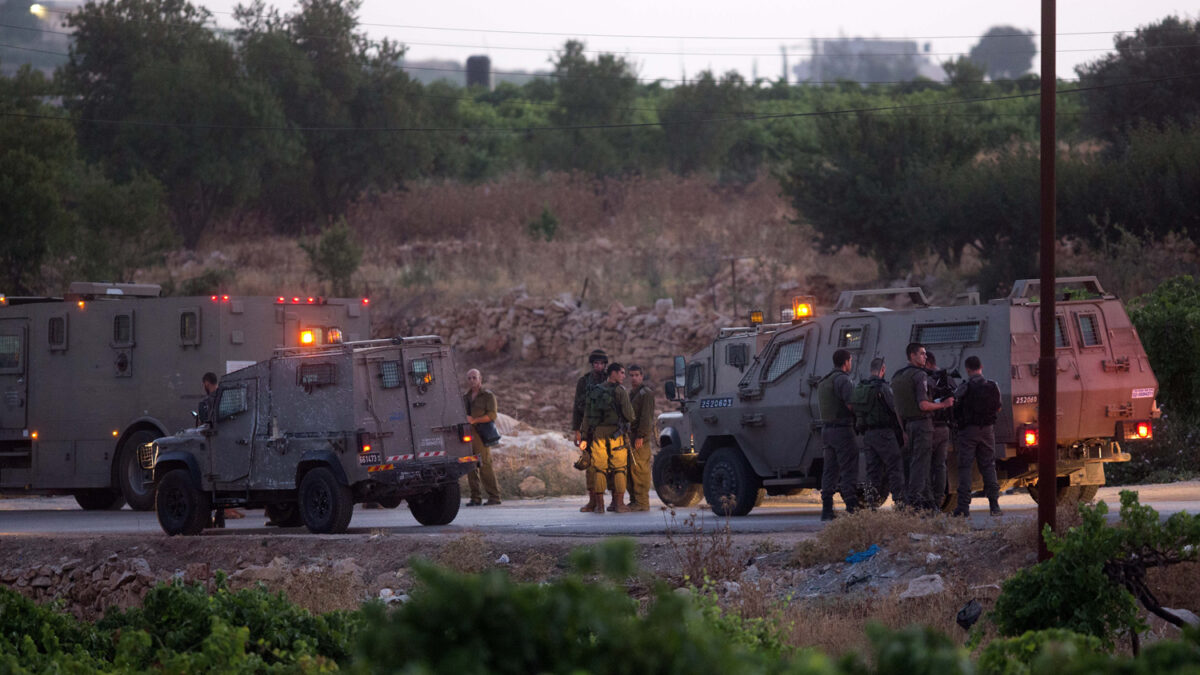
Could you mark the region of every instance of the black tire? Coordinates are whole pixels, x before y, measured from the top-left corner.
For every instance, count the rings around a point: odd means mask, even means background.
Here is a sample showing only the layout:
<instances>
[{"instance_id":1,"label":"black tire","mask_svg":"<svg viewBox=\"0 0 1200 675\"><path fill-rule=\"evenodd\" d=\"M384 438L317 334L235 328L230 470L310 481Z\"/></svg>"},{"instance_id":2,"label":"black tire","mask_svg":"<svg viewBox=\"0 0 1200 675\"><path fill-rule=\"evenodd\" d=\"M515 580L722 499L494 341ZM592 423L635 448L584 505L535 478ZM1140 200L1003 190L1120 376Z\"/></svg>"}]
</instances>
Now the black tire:
<instances>
[{"instance_id":1,"label":"black tire","mask_svg":"<svg viewBox=\"0 0 1200 675\"><path fill-rule=\"evenodd\" d=\"M1090 486L1080 486L1056 485L1056 504L1060 506L1064 504L1076 504L1080 502L1083 489ZM1026 490L1036 503L1040 503L1039 494L1039 486L1035 484L1026 486Z\"/></svg>"},{"instance_id":2,"label":"black tire","mask_svg":"<svg viewBox=\"0 0 1200 675\"><path fill-rule=\"evenodd\" d=\"M83 510L120 510L125 503L125 499L119 491L106 488L99 488L95 489L79 490L72 495Z\"/></svg>"},{"instance_id":3,"label":"black tire","mask_svg":"<svg viewBox=\"0 0 1200 675\"><path fill-rule=\"evenodd\" d=\"M301 481L299 492L299 508L301 519L311 532L320 534L329 533L338 534L346 530L353 514L353 497L349 487L341 484L330 470L324 467L317 467L308 472Z\"/></svg>"},{"instance_id":4,"label":"black tire","mask_svg":"<svg viewBox=\"0 0 1200 675\"><path fill-rule=\"evenodd\" d=\"M674 446L668 445L661 448L655 457L652 466L652 480L658 499L668 506L678 508L688 508L698 503L704 494L701 483L694 482L684 466L678 450Z\"/></svg>"},{"instance_id":5,"label":"black tire","mask_svg":"<svg viewBox=\"0 0 1200 675\"><path fill-rule=\"evenodd\" d=\"M138 456L138 446L156 439L158 434L148 430L139 430L128 436L121 445L117 453L116 478L121 492L131 509L139 511L147 511L155 507L155 488L153 483L144 483L142 479L150 473L141 467Z\"/></svg>"},{"instance_id":6,"label":"black tire","mask_svg":"<svg viewBox=\"0 0 1200 675\"><path fill-rule=\"evenodd\" d=\"M742 516L748 514L754 507L761 482L739 451L732 448L720 448L705 463L703 482L704 495L714 514L721 516Z\"/></svg>"},{"instance_id":7,"label":"black tire","mask_svg":"<svg viewBox=\"0 0 1200 675\"><path fill-rule=\"evenodd\" d=\"M389 497L375 500L376 503L383 508L390 509L394 509L400 506L403 501L401 497Z\"/></svg>"},{"instance_id":8,"label":"black tire","mask_svg":"<svg viewBox=\"0 0 1200 675\"><path fill-rule=\"evenodd\" d=\"M278 502L268 504L263 508L268 519L268 525L282 527L298 527L304 524L300 515L298 504L295 502Z\"/></svg>"},{"instance_id":9,"label":"black tire","mask_svg":"<svg viewBox=\"0 0 1200 675\"><path fill-rule=\"evenodd\" d=\"M416 520L423 525L447 525L455 519L460 508L461 496L459 484L457 481L442 486L430 492L408 499L409 509Z\"/></svg>"},{"instance_id":10,"label":"black tire","mask_svg":"<svg viewBox=\"0 0 1200 675\"><path fill-rule=\"evenodd\" d=\"M173 469L160 478L155 494L156 508L159 523L164 532L170 536L181 534L186 535L198 535L209 523L211 518L212 504L210 495L195 488L192 483L190 473L185 469Z\"/></svg>"}]
</instances>

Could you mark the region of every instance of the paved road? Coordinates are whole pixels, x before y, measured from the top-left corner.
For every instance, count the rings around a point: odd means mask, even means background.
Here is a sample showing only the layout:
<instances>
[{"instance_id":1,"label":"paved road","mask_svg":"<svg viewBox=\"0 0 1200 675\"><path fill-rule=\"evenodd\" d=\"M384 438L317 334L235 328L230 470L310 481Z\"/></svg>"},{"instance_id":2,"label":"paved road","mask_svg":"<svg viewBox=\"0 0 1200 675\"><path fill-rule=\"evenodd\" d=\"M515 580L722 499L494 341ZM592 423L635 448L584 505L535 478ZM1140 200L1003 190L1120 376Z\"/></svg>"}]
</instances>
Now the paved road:
<instances>
[{"instance_id":1,"label":"paved road","mask_svg":"<svg viewBox=\"0 0 1200 675\"><path fill-rule=\"evenodd\" d=\"M695 515L695 526L710 529L724 526L725 519L715 517L707 507L677 510L674 516L664 508L641 513L596 515L577 512L584 497L510 500L499 506L462 508L453 524L437 527L421 527L404 506L393 510L356 508L350 528L350 533L459 533L469 530L534 534L549 536L657 535L691 529L688 519ZM115 512L82 511L71 497L28 497L15 499L0 499L0 536L17 535L144 533L150 536L163 536L154 512L137 512L126 509ZM769 499L745 517L728 519L734 533L813 532L820 530L819 504L813 499ZM1200 514L1200 480L1179 483L1136 487L1142 502L1152 504L1163 516L1183 510ZM258 533L303 534L304 528L264 528L265 519L261 510L250 510L242 520L228 520L226 530L207 530L206 536L226 536L252 532ZM1036 504L1023 492L1000 497L1005 519L1036 517ZM1119 508L1119 488L1102 488L1097 498L1108 502L1113 513ZM973 520L982 527L992 519L986 513L986 500L977 500Z\"/></svg>"}]
</instances>

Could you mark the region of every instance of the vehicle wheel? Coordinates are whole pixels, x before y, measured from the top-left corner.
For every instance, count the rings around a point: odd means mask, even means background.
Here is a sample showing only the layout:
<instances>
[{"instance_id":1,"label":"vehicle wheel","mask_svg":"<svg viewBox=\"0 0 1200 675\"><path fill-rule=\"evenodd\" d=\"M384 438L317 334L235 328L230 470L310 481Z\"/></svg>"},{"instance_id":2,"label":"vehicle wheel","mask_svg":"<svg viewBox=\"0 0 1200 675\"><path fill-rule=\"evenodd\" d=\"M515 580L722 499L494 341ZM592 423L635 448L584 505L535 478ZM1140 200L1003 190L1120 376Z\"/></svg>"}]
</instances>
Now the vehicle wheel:
<instances>
[{"instance_id":1,"label":"vehicle wheel","mask_svg":"<svg viewBox=\"0 0 1200 675\"><path fill-rule=\"evenodd\" d=\"M453 521L457 515L460 507L461 497L459 483L454 481L417 497L413 497L408 499L410 511L417 521L423 525L444 525Z\"/></svg>"},{"instance_id":2,"label":"vehicle wheel","mask_svg":"<svg viewBox=\"0 0 1200 675\"><path fill-rule=\"evenodd\" d=\"M346 530L353 513L353 498L350 488L341 484L330 470L324 467L317 467L306 473L299 487L299 510L302 521L312 533L341 533Z\"/></svg>"},{"instance_id":3,"label":"vehicle wheel","mask_svg":"<svg viewBox=\"0 0 1200 675\"><path fill-rule=\"evenodd\" d=\"M667 506L679 508L688 508L698 503L703 495L702 485L692 480L688 473L678 450L672 446L665 446L656 454L652 467L652 481L658 497Z\"/></svg>"},{"instance_id":4,"label":"vehicle wheel","mask_svg":"<svg viewBox=\"0 0 1200 675\"><path fill-rule=\"evenodd\" d=\"M304 524L301 518L299 508L297 502L278 502L265 505L265 513L268 519L268 525L283 527L297 527Z\"/></svg>"},{"instance_id":5,"label":"vehicle wheel","mask_svg":"<svg viewBox=\"0 0 1200 675\"><path fill-rule=\"evenodd\" d=\"M153 483L144 482L149 473L141 467L138 456L138 446L152 441L159 436L154 431L140 430L130 435L122 444L118 452L116 468L119 486L125 500L133 510L147 511L155 507L155 491Z\"/></svg>"},{"instance_id":6,"label":"vehicle wheel","mask_svg":"<svg viewBox=\"0 0 1200 675\"><path fill-rule=\"evenodd\" d=\"M1081 486L1081 490L1079 500L1082 503L1089 503L1094 501L1100 487L1099 485L1087 485Z\"/></svg>"},{"instance_id":7,"label":"vehicle wheel","mask_svg":"<svg viewBox=\"0 0 1200 675\"><path fill-rule=\"evenodd\" d=\"M1069 503L1073 505L1081 501L1083 489L1090 486L1080 486L1056 485L1056 504L1061 505ZM1039 496L1039 486L1035 484L1026 486L1027 491L1036 503L1040 503ZM1094 491L1091 496L1094 497Z\"/></svg>"},{"instance_id":8,"label":"vehicle wheel","mask_svg":"<svg viewBox=\"0 0 1200 675\"><path fill-rule=\"evenodd\" d=\"M125 499L120 492L105 488L78 490L72 495L83 510L119 510L125 503Z\"/></svg>"},{"instance_id":9,"label":"vehicle wheel","mask_svg":"<svg viewBox=\"0 0 1200 675\"><path fill-rule=\"evenodd\" d=\"M720 448L705 463L703 482L704 495L713 512L719 516L740 516L748 514L754 506L761 482L739 451L732 448Z\"/></svg>"},{"instance_id":10,"label":"vehicle wheel","mask_svg":"<svg viewBox=\"0 0 1200 675\"><path fill-rule=\"evenodd\" d=\"M380 507L388 509L396 509L402 502L402 497L388 497L385 498L374 500Z\"/></svg>"},{"instance_id":11,"label":"vehicle wheel","mask_svg":"<svg viewBox=\"0 0 1200 675\"><path fill-rule=\"evenodd\" d=\"M196 489L192 484L189 472L185 469L176 469L170 471L160 479L155 497L157 516L161 527L166 534L173 536L178 534L191 535L199 534L210 521L212 508L211 495Z\"/></svg>"}]
</instances>

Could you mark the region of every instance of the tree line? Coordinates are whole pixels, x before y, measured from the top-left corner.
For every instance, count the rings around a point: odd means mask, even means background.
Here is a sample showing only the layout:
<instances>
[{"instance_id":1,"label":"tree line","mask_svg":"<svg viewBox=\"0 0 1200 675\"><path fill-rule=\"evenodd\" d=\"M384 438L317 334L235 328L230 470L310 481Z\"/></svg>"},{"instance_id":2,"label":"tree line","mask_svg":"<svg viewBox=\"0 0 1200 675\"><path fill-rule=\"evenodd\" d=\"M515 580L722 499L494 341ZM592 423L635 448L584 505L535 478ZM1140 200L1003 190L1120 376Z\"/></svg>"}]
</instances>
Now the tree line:
<instances>
[{"instance_id":1,"label":"tree line","mask_svg":"<svg viewBox=\"0 0 1200 675\"><path fill-rule=\"evenodd\" d=\"M463 89L441 82L422 86L400 67L401 44L368 38L358 22L359 0L304 0L289 14L255 1L236 10L237 29L216 32L207 11L184 0L100 0L66 16L74 37L67 62L50 79L27 68L0 82L0 223L8 293L28 292L44 285L46 263L89 277L120 278L170 246L193 246L219 221L252 215L285 235L306 235L337 221L357 199L420 179L482 181L509 172L577 171L599 176L697 172L733 184L773 171L802 221L813 225L824 248L852 246L878 259L882 273L894 277L931 252L951 264L973 249L988 262L980 283L993 284L1030 270L1029 237L1036 227L1037 77L1017 74L1020 65L975 63L967 57L945 64L950 80L865 84L843 82L798 86L705 72L685 82L643 81L629 60L609 53L589 57L582 42L568 40L553 58L551 76L521 85ZM1060 95L1062 153L1060 221L1064 233L1095 239L1118 228L1153 236L1186 229L1196 217L1198 147L1194 121L1199 104L1200 36L1195 22L1170 18L1118 38L1118 52L1079 69L1078 93Z\"/></svg>"}]
</instances>

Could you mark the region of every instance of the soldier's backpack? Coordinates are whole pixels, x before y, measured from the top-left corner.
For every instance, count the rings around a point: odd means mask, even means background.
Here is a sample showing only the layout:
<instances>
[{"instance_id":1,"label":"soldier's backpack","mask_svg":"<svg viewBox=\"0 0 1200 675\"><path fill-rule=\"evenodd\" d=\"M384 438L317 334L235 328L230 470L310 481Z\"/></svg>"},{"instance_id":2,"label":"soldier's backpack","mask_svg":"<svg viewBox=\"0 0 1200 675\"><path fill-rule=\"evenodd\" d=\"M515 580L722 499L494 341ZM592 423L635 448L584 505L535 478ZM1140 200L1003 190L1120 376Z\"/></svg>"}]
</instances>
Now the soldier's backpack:
<instances>
[{"instance_id":1,"label":"soldier's backpack","mask_svg":"<svg viewBox=\"0 0 1200 675\"><path fill-rule=\"evenodd\" d=\"M883 382L879 380L863 380L855 386L849 402L852 406L855 417L855 430L860 433L869 429L886 428L892 426L892 414L888 411L880 386Z\"/></svg>"},{"instance_id":2,"label":"soldier's backpack","mask_svg":"<svg viewBox=\"0 0 1200 675\"><path fill-rule=\"evenodd\" d=\"M608 386L604 383L590 385L585 398L585 413L589 426L593 428L602 425L618 425L620 421L616 406L616 402L612 387Z\"/></svg>"},{"instance_id":3,"label":"soldier's backpack","mask_svg":"<svg viewBox=\"0 0 1200 675\"><path fill-rule=\"evenodd\" d=\"M1001 398L998 385L990 380L969 380L961 402L956 401L956 405L959 409L959 424L978 426L987 426L994 425L997 419L997 413L1001 405Z\"/></svg>"}]
</instances>

